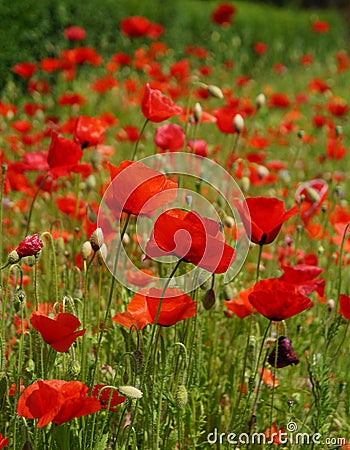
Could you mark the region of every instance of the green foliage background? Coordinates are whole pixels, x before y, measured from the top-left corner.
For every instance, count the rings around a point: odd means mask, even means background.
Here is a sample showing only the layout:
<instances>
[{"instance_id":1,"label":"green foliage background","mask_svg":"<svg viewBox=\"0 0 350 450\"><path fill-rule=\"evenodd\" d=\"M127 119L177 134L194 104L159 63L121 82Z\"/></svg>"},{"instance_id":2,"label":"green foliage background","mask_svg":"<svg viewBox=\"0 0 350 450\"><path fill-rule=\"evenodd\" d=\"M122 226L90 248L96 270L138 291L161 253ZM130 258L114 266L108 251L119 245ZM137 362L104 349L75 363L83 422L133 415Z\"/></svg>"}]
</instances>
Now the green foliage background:
<instances>
[{"instance_id":1,"label":"green foliage background","mask_svg":"<svg viewBox=\"0 0 350 450\"><path fill-rule=\"evenodd\" d=\"M11 69L17 62L24 61L36 62L44 57L58 56L60 50L68 45L63 36L63 30L69 25L80 25L87 30L87 37L82 45L92 46L103 55L107 56L118 51L132 52L140 42L134 45L120 33L121 18L131 15L144 15L151 20L162 24L165 28L165 34L160 38L174 50L176 57L181 57L185 44L202 45L213 52L217 45L215 31L218 27L210 22L210 15L218 2L209 0L179 0L173 1L149 0L140 2L139 0L99 0L84 0L83 4L74 0L14 0L10 2L0 2L0 20L3 25L0 29L0 41L2 45L0 52L0 88L3 89L12 76ZM310 29L310 17L328 21L331 26L331 31L317 49L315 56L321 59L335 48L341 46L340 41L345 37L345 24L339 27L339 13L334 10L300 10L290 5L282 10L266 2L255 3L243 1L233 2L238 12L234 19L234 24L222 34L226 45L232 41L237 44L237 36L245 49L252 49L255 41L262 41L268 44L275 58L279 58L285 63L290 63L299 56L295 53L287 56L291 61L283 61L286 56L285 47L293 41L293 47L306 54L313 44L313 35ZM255 55L252 50L247 58L247 70L254 62L249 59Z\"/></svg>"}]
</instances>

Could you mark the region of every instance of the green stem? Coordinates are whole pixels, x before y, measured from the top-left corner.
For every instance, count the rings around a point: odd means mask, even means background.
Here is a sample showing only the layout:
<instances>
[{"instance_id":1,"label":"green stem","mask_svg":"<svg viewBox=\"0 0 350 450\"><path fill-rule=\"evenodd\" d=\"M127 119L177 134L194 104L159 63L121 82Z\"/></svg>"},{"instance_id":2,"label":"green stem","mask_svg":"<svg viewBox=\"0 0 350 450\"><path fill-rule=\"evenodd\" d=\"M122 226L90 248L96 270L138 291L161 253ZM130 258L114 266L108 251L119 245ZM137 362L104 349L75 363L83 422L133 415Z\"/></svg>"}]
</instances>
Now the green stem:
<instances>
[{"instance_id":1,"label":"green stem","mask_svg":"<svg viewBox=\"0 0 350 450\"><path fill-rule=\"evenodd\" d=\"M47 232L42 233L40 237L41 239L45 236L49 236L52 251L53 269L54 275L55 295L55 301L58 302L59 300L58 278L57 271L57 266L56 253L55 249L54 240L51 234L52 233L45 231Z\"/></svg>"},{"instance_id":2,"label":"green stem","mask_svg":"<svg viewBox=\"0 0 350 450\"><path fill-rule=\"evenodd\" d=\"M5 164L2 164L2 174L0 196L0 231L2 237L3 235L3 198L4 192L5 180L7 168L7 164L3 163ZM0 239L0 260L2 260L3 246L3 241L4 240Z\"/></svg>"},{"instance_id":3,"label":"green stem","mask_svg":"<svg viewBox=\"0 0 350 450\"><path fill-rule=\"evenodd\" d=\"M256 272L256 282L260 281L259 280L260 272L260 266L262 253L263 245L259 245L259 249L257 265Z\"/></svg>"},{"instance_id":4,"label":"green stem","mask_svg":"<svg viewBox=\"0 0 350 450\"><path fill-rule=\"evenodd\" d=\"M339 306L339 299L341 291L342 277L342 261L344 249L345 242L348 229L350 225L350 222L348 222L344 230L339 254L338 271L338 280L337 299L337 303L335 313L336 317Z\"/></svg>"},{"instance_id":5,"label":"green stem","mask_svg":"<svg viewBox=\"0 0 350 450\"><path fill-rule=\"evenodd\" d=\"M110 310L116 280L115 275L116 270L120 251L122 243L123 238L125 234L130 218L130 214L128 214L124 223L118 243L116 255L114 262L114 264L111 282L108 301L107 304L104 319L100 330L99 337L96 349L95 359L95 363L93 369L90 385L90 390L93 387L97 368L102 339L104 333Z\"/></svg>"},{"instance_id":6,"label":"green stem","mask_svg":"<svg viewBox=\"0 0 350 450\"><path fill-rule=\"evenodd\" d=\"M131 160L133 161L135 160L136 156L140 141L144 133L144 131L149 121L149 119L146 119L143 124L139 134L136 142L134 148Z\"/></svg>"},{"instance_id":7,"label":"green stem","mask_svg":"<svg viewBox=\"0 0 350 450\"><path fill-rule=\"evenodd\" d=\"M24 237L26 237L28 235L29 231L30 223L32 215L34 204L42 187L43 187L49 176L50 175L46 175L41 182L38 187L35 193L31 204L27 221L27 223Z\"/></svg>"}]
</instances>

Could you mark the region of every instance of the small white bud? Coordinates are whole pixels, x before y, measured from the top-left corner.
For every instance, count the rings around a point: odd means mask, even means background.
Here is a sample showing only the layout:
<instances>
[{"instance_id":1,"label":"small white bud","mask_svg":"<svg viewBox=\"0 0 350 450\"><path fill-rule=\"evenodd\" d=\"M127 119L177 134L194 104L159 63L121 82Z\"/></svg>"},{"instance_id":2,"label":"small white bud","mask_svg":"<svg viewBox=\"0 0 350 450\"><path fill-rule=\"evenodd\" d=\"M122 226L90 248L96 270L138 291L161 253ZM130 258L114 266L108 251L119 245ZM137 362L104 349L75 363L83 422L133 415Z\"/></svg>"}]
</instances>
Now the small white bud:
<instances>
[{"instance_id":1,"label":"small white bud","mask_svg":"<svg viewBox=\"0 0 350 450\"><path fill-rule=\"evenodd\" d=\"M265 105L266 103L266 98L264 94L262 93L260 93L256 98L255 103L257 108L259 109Z\"/></svg>"},{"instance_id":2,"label":"small white bud","mask_svg":"<svg viewBox=\"0 0 350 450\"><path fill-rule=\"evenodd\" d=\"M241 133L244 127L244 120L241 114L236 114L233 119L233 124L234 128L237 133Z\"/></svg>"}]
</instances>

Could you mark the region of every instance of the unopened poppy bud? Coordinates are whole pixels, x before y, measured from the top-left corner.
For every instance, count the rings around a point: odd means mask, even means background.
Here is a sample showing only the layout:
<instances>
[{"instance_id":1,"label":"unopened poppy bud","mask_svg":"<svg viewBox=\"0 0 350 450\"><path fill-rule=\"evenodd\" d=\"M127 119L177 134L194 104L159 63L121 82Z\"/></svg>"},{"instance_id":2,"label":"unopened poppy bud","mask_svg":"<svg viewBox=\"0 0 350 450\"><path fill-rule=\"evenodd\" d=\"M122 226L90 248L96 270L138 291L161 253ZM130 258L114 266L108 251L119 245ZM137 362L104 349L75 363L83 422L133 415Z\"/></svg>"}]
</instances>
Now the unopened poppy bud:
<instances>
[{"instance_id":1,"label":"unopened poppy bud","mask_svg":"<svg viewBox=\"0 0 350 450\"><path fill-rule=\"evenodd\" d=\"M34 360L30 358L27 362L26 369L27 372L32 373L34 372L35 368L35 364Z\"/></svg>"},{"instance_id":2,"label":"unopened poppy bud","mask_svg":"<svg viewBox=\"0 0 350 450\"><path fill-rule=\"evenodd\" d=\"M126 383L129 381L129 376L126 370L125 369L123 376L123 382Z\"/></svg>"},{"instance_id":3,"label":"unopened poppy bud","mask_svg":"<svg viewBox=\"0 0 350 450\"><path fill-rule=\"evenodd\" d=\"M122 240L123 245L129 245L130 243L130 238L128 234L126 233L125 233Z\"/></svg>"},{"instance_id":4,"label":"unopened poppy bud","mask_svg":"<svg viewBox=\"0 0 350 450\"><path fill-rule=\"evenodd\" d=\"M323 255L325 251L324 247L323 246L319 246L317 250L317 251L319 255Z\"/></svg>"},{"instance_id":5,"label":"unopened poppy bud","mask_svg":"<svg viewBox=\"0 0 350 450\"><path fill-rule=\"evenodd\" d=\"M327 302L328 311L330 312L334 309L335 303L333 299L329 299Z\"/></svg>"},{"instance_id":6,"label":"unopened poppy bud","mask_svg":"<svg viewBox=\"0 0 350 450\"><path fill-rule=\"evenodd\" d=\"M18 254L16 250L14 250L10 252L8 256L8 263L11 264L15 264L20 261L20 256Z\"/></svg>"},{"instance_id":7,"label":"unopened poppy bud","mask_svg":"<svg viewBox=\"0 0 350 450\"><path fill-rule=\"evenodd\" d=\"M259 165L257 171L259 178L262 179L268 176L269 175L269 171L268 168L262 165Z\"/></svg>"},{"instance_id":8,"label":"unopened poppy bud","mask_svg":"<svg viewBox=\"0 0 350 450\"><path fill-rule=\"evenodd\" d=\"M143 393L138 389L132 386L122 386L118 387L118 392L122 395L130 399L138 399L142 398Z\"/></svg>"},{"instance_id":9,"label":"unopened poppy bud","mask_svg":"<svg viewBox=\"0 0 350 450\"><path fill-rule=\"evenodd\" d=\"M241 185L243 192L248 192L248 191L250 187L250 179L248 177L244 176L245 177L242 177L241 181Z\"/></svg>"},{"instance_id":10,"label":"unopened poppy bud","mask_svg":"<svg viewBox=\"0 0 350 450\"><path fill-rule=\"evenodd\" d=\"M202 116L202 108L200 104L200 103L196 102L193 108L193 116L195 120L195 121L197 124L200 120Z\"/></svg>"},{"instance_id":11,"label":"unopened poppy bud","mask_svg":"<svg viewBox=\"0 0 350 450\"><path fill-rule=\"evenodd\" d=\"M103 263L107 258L107 256L108 252L107 247L105 243L104 242L97 253L100 264L104 264Z\"/></svg>"},{"instance_id":12,"label":"unopened poppy bud","mask_svg":"<svg viewBox=\"0 0 350 450\"><path fill-rule=\"evenodd\" d=\"M265 105L266 103L266 98L264 94L262 93L261 93L256 97L255 101L256 107L259 109Z\"/></svg>"},{"instance_id":13,"label":"unopened poppy bud","mask_svg":"<svg viewBox=\"0 0 350 450\"><path fill-rule=\"evenodd\" d=\"M16 312L18 312L24 309L26 301L26 295L24 291L21 287L18 287L15 292L12 298L12 303Z\"/></svg>"},{"instance_id":14,"label":"unopened poppy bud","mask_svg":"<svg viewBox=\"0 0 350 450\"><path fill-rule=\"evenodd\" d=\"M32 255L33 256L28 256L23 258L22 261L24 264L30 267L32 267L36 264L37 260L37 258L36 257Z\"/></svg>"},{"instance_id":15,"label":"unopened poppy bud","mask_svg":"<svg viewBox=\"0 0 350 450\"><path fill-rule=\"evenodd\" d=\"M214 306L216 299L215 293L213 289L212 288L207 291L202 300L203 307L207 310L209 310Z\"/></svg>"},{"instance_id":16,"label":"unopened poppy bud","mask_svg":"<svg viewBox=\"0 0 350 450\"><path fill-rule=\"evenodd\" d=\"M241 133L244 127L244 120L241 114L236 114L233 119L233 124L234 128L237 133Z\"/></svg>"},{"instance_id":17,"label":"unopened poppy bud","mask_svg":"<svg viewBox=\"0 0 350 450\"><path fill-rule=\"evenodd\" d=\"M223 294L223 298L228 301L229 299L230 301L233 297L233 292L231 287L229 286L231 285L225 285L222 292Z\"/></svg>"},{"instance_id":18,"label":"unopened poppy bud","mask_svg":"<svg viewBox=\"0 0 350 450\"><path fill-rule=\"evenodd\" d=\"M133 353L134 357L131 361L133 371L137 374L140 374L142 370L144 364L144 360L142 351L140 349L136 349Z\"/></svg>"},{"instance_id":19,"label":"unopened poppy bud","mask_svg":"<svg viewBox=\"0 0 350 450\"><path fill-rule=\"evenodd\" d=\"M90 190L90 191L95 189L96 187L96 179L94 175L89 175L85 181L87 189Z\"/></svg>"},{"instance_id":20,"label":"unopened poppy bud","mask_svg":"<svg viewBox=\"0 0 350 450\"><path fill-rule=\"evenodd\" d=\"M87 260L90 256L92 252L92 247L90 241L85 241L82 246L81 249L81 253L83 260Z\"/></svg>"},{"instance_id":21,"label":"unopened poppy bud","mask_svg":"<svg viewBox=\"0 0 350 450\"><path fill-rule=\"evenodd\" d=\"M95 252L98 251L104 242L104 237L103 232L101 228L97 228L92 234L90 238L90 241L92 248Z\"/></svg>"},{"instance_id":22,"label":"unopened poppy bud","mask_svg":"<svg viewBox=\"0 0 350 450\"><path fill-rule=\"evenodd\" d=\"M223 99L224 97L222 90L217 86L215 85L208 85L207 90L209 94L213 97L220 99Z\"/></svg>"},{"instance_id":23,"label":"unopened poppy bud","mask_svg":"<svg viewBox=\"0 0 350 450\"><path fill-rule=\"evenodd\" d=\"M178 408L181 409L185 407L188 401L188 392L186 387L184 384L180 384L176 392L175 399L175 403Z\"/></svg>"},{"instance_id":24,"label":"unopened poppy bud","mask_svg":"<svg viewBox=\"0 0 350 450\"><path fill-rule=\"evenodd\" d=\"M303 130L299 130L297 134L298 138L302 139L304 137L305 133L305 131Z\"/></svg>"},{"instance_id":25,"label":"unopened poppy bud","mask_svg":"<svg viewBox=\"0 0 350 450\"><path fill-rule=\"evenodd\" d=\"M81 371L81 366L79 361L75 360L73 361L72 361L68 364L67 371L68 375L72 376L73 377L78 377Z\"/></svg>"},{"instance_id":26,"label":"unopened poppy bud","mask_svg":"<svg viewBox=\"0 0 350 450\"><path fill-rule=\"evenodd\" d=\"M309 200L313 203L318 203L320 200L320 196L316 190L308 186L306 187L306 191L308 195Z\"/></svg>"},{"instance_id":27,"label":"unopened poppy bud","mask_svg":"<svg viewBox=\"0 0 350 450\"><path fill-rule=\"evenodd\" d=\"M339 136L343 134L343 130L342 126L338 125L335 128L336 136Z\"/></svg>"},{"instance_id":28,"label":"unopened poppy bud","mask_svg":"<svg viewBox=\"0 0 350 450\"><path fill-rule=\"evenodd\" d=\"M229 216L225 216L223 220L224 226L228 227L226 228L231 228L235 225L235 221L233 217Z\"/></svg>"}]
</instances>

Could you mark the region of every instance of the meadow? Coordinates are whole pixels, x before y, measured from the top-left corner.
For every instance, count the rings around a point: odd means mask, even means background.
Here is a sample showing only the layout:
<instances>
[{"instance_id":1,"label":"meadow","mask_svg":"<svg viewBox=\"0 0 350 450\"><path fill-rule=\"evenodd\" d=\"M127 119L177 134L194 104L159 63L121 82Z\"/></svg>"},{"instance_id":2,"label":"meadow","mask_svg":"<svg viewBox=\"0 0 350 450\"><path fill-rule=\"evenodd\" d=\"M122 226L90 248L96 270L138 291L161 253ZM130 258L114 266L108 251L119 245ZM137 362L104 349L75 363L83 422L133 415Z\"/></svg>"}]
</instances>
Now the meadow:
<instances>
[{"instance_id":1,"label":"meadow","mask_svg":"<svg viewBox=\"0 0 350 450\"><path fill-rule=\"evenodd\" d=\"M242 1L232 2L194 1L167 2L159 9L156 0L124 3L117 9L107 0L95 11L93 1L77 14L75 2L28 2L19 15L20 4L0 5L0 15L11 21L1 64L0 133L1 183L0 300L0 448L23 449L261 449L277 445L284 449L350 449L349 334L350 307L349 162L349 83L350 57L345 24L337 11L288 9Z\"/></svg>"}]
</instances>

